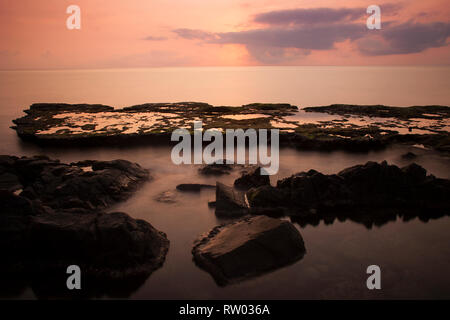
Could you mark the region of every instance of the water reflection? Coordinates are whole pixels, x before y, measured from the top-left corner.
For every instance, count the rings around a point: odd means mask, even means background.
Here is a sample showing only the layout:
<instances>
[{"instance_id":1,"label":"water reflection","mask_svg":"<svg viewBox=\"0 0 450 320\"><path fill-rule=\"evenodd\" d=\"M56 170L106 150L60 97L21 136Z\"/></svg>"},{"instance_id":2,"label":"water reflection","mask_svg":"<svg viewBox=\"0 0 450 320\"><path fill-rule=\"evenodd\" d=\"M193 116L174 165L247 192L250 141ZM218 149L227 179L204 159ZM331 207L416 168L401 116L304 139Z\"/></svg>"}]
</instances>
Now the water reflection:
<instances>
[{"instance_id":1,"label":"water reflection","mask_svg":"<svg viewBox=\"0 0 450 320\"><path fill-rule=\"evenodd\" d=\"M450 215L450 212L440 211L437 210L432 212L429 211L425 212L410 210L406 211L399 208L366 209L361 209L357 210L349 208L347 211L333 212L328 212L320 216L316 215L310 215L306 217L294 216L290 216L289 218L293 223L297 223L302 228L309 226L318 227L322 221L326 225L331 225L336 222L340 222L351 221L362 225L369 230L375 227L382 227L391 222L401 221L406 222L417 218L424 223Z\"/></svg>"}]
</instances>

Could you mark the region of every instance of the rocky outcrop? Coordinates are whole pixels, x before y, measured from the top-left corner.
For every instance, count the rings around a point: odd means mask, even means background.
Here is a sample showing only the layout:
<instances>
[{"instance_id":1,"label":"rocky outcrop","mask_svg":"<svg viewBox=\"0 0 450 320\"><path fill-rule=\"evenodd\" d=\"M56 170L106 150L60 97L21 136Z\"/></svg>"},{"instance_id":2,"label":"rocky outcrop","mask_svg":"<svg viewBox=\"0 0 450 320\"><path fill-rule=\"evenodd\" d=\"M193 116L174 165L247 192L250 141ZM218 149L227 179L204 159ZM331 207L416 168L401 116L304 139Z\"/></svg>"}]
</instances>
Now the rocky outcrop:
<instances>
[{"instance_id":1,"label":"rocky outcrop","mask_svg":"<svg viewBox=\"0 0 450 320\"><path fill-rule=\"evenodd\" d=\"M260 167L254 167L249 169L242 172L241 177L237 179L233 182L235 187L240 189L247 190L253 187L258 187L266 185L270 185L270 180L269 175L262 175L260 170L264 170Z\"/></svg>"},{"instance_id":2,"label":"rocky outcrop","mask_svg":"<svg viewBox=\"0 0 450 320\"><path fill-rule=\"evenodd\" d=\"M64 164L43 156L35 157L24 157L0 156L0 200L2 207L0 214L0 248L2 255L1 272L34 274L65 273L65 268L72 264L80 266L84 274L98 279L113 280L127 279L147 276L163 263L169 244L166 235L152 227L147 221L133 219L123 212L106 213L101 210L118 201L125 199L148 177L148 172L138 165L124 160L106 161L86 161L69 164Z\"/></svg>"},{"instance_id":3,"label":"rocky outcrop","mask_svg":"<svg viewBox=\"0 0 450 320\"><path fill-rule=\"evenodd\" d=\"M0 185L3 190L17 191L23 196L31 200L38 199L45 205L55 209L83 208L88 209L102 209L116 202L128 198L138 187L142 183L149 178L148 171L137 164L125 160L103 161L85 161L68 164L61 163L57 160L52 160L45 156L27 157L0 156Z\"/></svg>"},{"instance_id":4,"label":"rocky outcrop","mask_svg":"<svg viewBox=\"0 0 450 320\"><path fill-rule=\"evenodd\" d=\"M216 191L215 212L217 216L222 217L237 217L245 215L248 213L248 206L247 202L245 198L245 193L234 189L219 182L216 182Z\"/></svg>"},{"instance_id":5,"label":"rocky outcrop","mask_svg":"<svg viewBox=\"0 0 450 320\"><path fill-rule=\"evenodd\" d=\"M259 208L284 208L285 214L295 216L297 220L308 219L318 220L333 217L353 217L360 212L372 212L372 215L380 215L393 209L397 209L398 214L410 214L417 211L417 215L425 214L432 217L439 212L448 212L450 205L447 198L450 193L450 180L442 179L426 174L426 170L414 163L402 168L392 165L388 165L385 161L381 163L369 162L364 165L353 166L333 175L325 175L314 170L298 173L288 178L279 180L276 187L265 186L251 189L247 192L247 198L252 212L257 212Z\"/></svg>"},{"instance_id":6,"label":"rocky outcrop","mask_svg":"<svg viewBox=\"0 0 450 320\"><path fill-rule=\"evenodd\" d=\"M293 263L302 258L306 252L303 240L297 229L289 222L262 216L245 218L229 224L216 227L195 241L192 252L196 263L203 269L210 273L219 285L225 285L259 275Z\"/></svg>"},{"instance_id":7,"label":"rocky outcrop","mask_svg":"<svg viewBox=\"0 0 450 320\"><path fill-rule=\"evenodd\" d=\"M446 122L450 115L450 107L440 106L425 106L405 108L400 107L341 105L305 108L305 111L332 113L338 117L351 115L359 117L385 117L388 123L372 122L368 123L365 118L352 124L351 119L336 119L328 121L313 120L308 117L302 119L297 107L287 104L269 104L255 103L238 107L224 106L215 106L199 102L181 102L177 103L150 103L118 109L102 105L43 103L34 104L24 111L26 115L13 121L15 130L20 138L40 144L64 147L77 146L117 145L142 144L171 144L171 133L178 128L186 128L193 132L192 123L201 119L204 129L214 129L223 133L228 129L280 129L280 145L303 149L365 151L383 148L388 145L397 143L420 144L444 152L450 152L450 137ZM227 174L226 165L221 168L212 166L200 171L205 174ZM416 122L418 118L427 119L422 123ZM411 131L404 133L405 126L409 127Z\"/></svg>"},{"instance_id":8,"label":"rocky outcrop","mask_svg":"<svg viewBox=\"0 0 450 320\"><path fill-rule=\"evenodd\" d=\"M450 108L446 106L433 105L425 106L398 107L379 105L356 105L334 104L328 106L308 107L304 108L305 111L310 112L323 112L331 114L348 115L350 114L355 115L360 115L374 117L393 117L402 119L419 118L429 119L444 118L450 117Z\"/></svg>"}]
</instances>

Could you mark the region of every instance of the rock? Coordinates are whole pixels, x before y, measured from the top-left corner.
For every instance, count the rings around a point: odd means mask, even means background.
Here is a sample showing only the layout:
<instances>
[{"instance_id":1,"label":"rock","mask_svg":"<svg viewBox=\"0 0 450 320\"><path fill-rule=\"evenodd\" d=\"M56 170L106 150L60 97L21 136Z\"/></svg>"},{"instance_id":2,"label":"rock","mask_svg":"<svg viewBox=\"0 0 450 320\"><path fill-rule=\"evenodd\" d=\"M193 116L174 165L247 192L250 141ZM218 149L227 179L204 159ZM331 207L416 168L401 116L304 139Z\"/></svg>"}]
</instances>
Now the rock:
<instances>
[{"instance_id":1,"label":"rock","mask_svg":"<svg viewBox=\"0 0 450 320\"><path fill-rule=\"evenodd\" d=\"M262 175L261 172L262 167L256 167L242 173L241 177L235 180L234 183L234 187L242 189L247 190L253 187L257 187L265 185L270 185L270 179L268 175Z\"/></svg>"},{"instance_id":2,"label":"rock","mask_svg":"<svg viewBox=\"0 0 450 320\"><path fill-rule=\"evenodd\" d=\"M401 156L403 159L410 160L414 159L418 156L414 153L412 152L408 152L406 153Z\"/></svg>"},{"instance_id":3,"label":"rock","mask_svg":"<svg viewBox=\"0 0 450 320\"><path fill-rule=\"evenodd\" d=\"M221 175L230 174L231 170L232 170L232 166L228 164L224 164L212 163L214 164L209 164L202 167L198 170L200 174L207 175Z\"/></svg>"},{"instance_id":4,"label":"rock","mask_svg":"<svg viewBox=\"0 0 450 320\"><path fill-rule=\"evenodd\" d=\"M56 270L61 271L71 264L79 265L85 273L98 278L116 279L148 275L163 263L169 244L165 234L157 230L145 221L133 219L124 213L106 213L90 211L54 211L49 208L42 207L39 202L33 202L23 197L15 195L6 191L0 191L0 198L4 207L0 215L0 248L3 254L3 261L0 271L15 272L48 273Z\"/></svg>"},{"instance_id":5,"label":"rock","mask_svg":"<svg viewBox=\"0 0 450 320\"><path fill-rule=\"evenodd\" d=\"M245 197L245 193L234 189L219 182L216 182L216 207L215 212L217 216L226 217L235 217L242 216L248 213L248 206Z\"/></svg>"},{"instance_id":6,"label":"rock","mask_svg":"<svg viewBox=\"0 0 450 320\"><path fill-rule=\"evenodd\" d=\"M209 233L202 236L194 242L194 246L192 251L196 264L211 274L217 283L222 286L262 274L293 263L301 259L306 252L303 240L297 229L289 222L262 216L241 219L232 223L213 228Z\"/></svg>"},{"instance_id":7,"label":"rock","mask_svg":"<svg viewBox=\"0 0 450 320\"><path fill-rule=\"evenodd\" d=\"M176 197L176 193L171 191L164 191L157 195L155 198L156 201L164 203L175 203L177 202Z\"/></svg>"},{"instance_id":8,"label":"rock","mask_svg":"<svg viewBox=\"0 0 450 320\"><path fill-rule=\"evenodd\" d=\"M20 158L0 155L0 202L2 206L0 213L0 249L2 256L0 271L6 274L20 274L22 278L45 279L52 274L64 274L68 265L75 264L80 266L84 274L91 278L105 280L122 280L135 283L141 282L163 263L169 244L165 234L157 230L145 221L133 219L124 213L106 213L102 210L117 202L130 196L142 182L148 179L148 172L138 165L124 160L104 161L89 161L67 164L41 156ZM19 196L12 192L17 188L17 180L24 189Z\"/></svg>"},{"instance_id":9,"label":"rock","mask_svg":"<svg viewBox=\"0 0 450 320\"><path fill-rule=\"evenodd\" d=\"M0 190L7 190L13 192L22 189L23 187L21 184L17 175L7 172L0 174Z\"/></svg>"},{"instance_id":10,"label":"rock","mask_svg":"<svg viewBox=\"0 0 450 320\"><path fill-rule=\"evenodd\" d=\"M203 189L214 189L215 187L214 185L200 184L180 184L178 185L177 185L176 189L180 191L195 192L199 192Z\"/></svg>"},{"instance_id":11,"label":"rock","mask_svg":"<svg viewBox=\"0 0 450 320\"><path fill-rule=\"evenodd\" d=\"M149 178L148 171L142 168L137 164L124 160L104 161L85 161L76 163L66 164L40 156L41 157L4 158L4 161L0 161L0 189L12 191L24 188L23 195L30 199L39 199L43 204L55 209L81 208L88 209L99 209L104 208L116 202L126 199L145 181Z\"/></svg>"},{"instance_id":12,"label":"rock","mask_svg":"<svg viewBox=\"0 0 450 320\"><path fill-rule=\"evenodd\" d=\"M286 196L283 191L277 188L273 187L269 185L265 185L257 188L253 188L246 192L246 196L251 207L278 207L284 201Z\"/></svg>"},{"instance_id":13,"label":"rock","mask_svg":"<svg viewBox=\"0 0 450 320\"><path fill-rule=\"evenodd\" d=\"M417 216L422 217L437 217L447 214L450 207L446 194L450 194L450 180L439 179L431 175L427 175L425 169L414 163L402 168L393 165L389 165L384 160L382 163L368 162L364 165L358 165L343 170L337 174L325 175L314 170L298 173L277 182L277 187L264 186L250 189L247 193L247 197L251 213L258 213L283 211L299 220L317 222L323 219L332 219L337 217L343 219L350 218L355 221L363 221L365 225L372 225L368 221L376 222L392 220L392 214L383 214L383 212L394 212L403 217Z\"/></svg>"}]
</instances>

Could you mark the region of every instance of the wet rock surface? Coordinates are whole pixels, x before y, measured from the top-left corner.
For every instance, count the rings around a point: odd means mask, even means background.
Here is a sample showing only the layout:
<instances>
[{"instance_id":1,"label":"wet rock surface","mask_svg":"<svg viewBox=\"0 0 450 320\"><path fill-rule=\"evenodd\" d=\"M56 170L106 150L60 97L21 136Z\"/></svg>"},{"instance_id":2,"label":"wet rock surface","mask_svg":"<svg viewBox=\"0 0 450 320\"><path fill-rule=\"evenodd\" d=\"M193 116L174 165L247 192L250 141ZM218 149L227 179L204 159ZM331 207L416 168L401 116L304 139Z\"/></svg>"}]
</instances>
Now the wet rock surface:
<instances>
[{"instance_id":1,"label":"wet rock surface","mask_svg":"<svg viewBox=\"0 0 450 320\"><path fill-rule=\"evenodd\" d=\"M234 169L231 165L223 163L224 164L214 163L213 164L209 164L202 167L198 169L199 173L203 175L214 175L212 176L228 175Z\"/></svg>"},{"instance_id":2,"label":"wet rock surface","mask_svg":"<svg viewBox=\"0 0 450 320\"><path fill-rule=\"evenodd\" d=\"M202 184L178 184L176 188L177 190L187 192L199 192L204 189L214 189L215 187L214 185Z\"/></svg>"},{"instance_id":3,"label":"wet rock surface","mask_svg":"<svg viewBox=\"0 0 450 320\"><path fill-rule=\"evenodd\" d=\"M262 216L244 218L232 223L216 227L195 241L192 252L196 263L203 269L210 273L219 285L225 285L247 279L293 263L301 259L306 251L302 237L296 228L289 222Z\"/></svg>"},{"instance_id":4,"label":"wet rock surface","mask_svg":"<svg viewBox=\"0 0 450 320\"><path fill-rule=\"evenodd\" d=\"M356 105L334 104L328 106L310 107L304 108L305 111L310 112L323 112L333 114L346 115L350 114L374 117L392 117L404 119L416 118L433 119L439 118L441 119L450 117L450 108L447 106L432 105L428 106L395 107L391 106L377 105Z\"/></svg>"},{"instance_id":5,"label":"wet rock surface","mask_svg":"<svg viewBox=\"0 0 450 320\"><path fill-rule=\"evenodd\" d=\"M124 200L130 196L143 182L149 179L149 174L147 170L142 168L137 164L124 160L102 161L84 161L68 164L61 163L57 160L52 160L45 156L25 157L0 156L0 187L13 192L22 190L20 194L29 199L38 199L45 205L55 209L68 209L73 208L96 209L104 208L116 202Z\"/></svg>"},{"instance_id":6,"label":"wet rock surface","mask_svg":"<svg viewBox=\"0 0 450 320\"><path fill-rule=\"evenodd\" d=\"M358 215L365 216L365 220L383 220L384 216L391 219L393 210L398 215L409 217L414 215L432 217L448 214L450 207L447 197L450 192L450 180L440 179L426 173L425 169L414 163L402 168L384 163L370 162L345 169L337 174L325 175L314 170L299 173L278 181L276 187L265 186L251 189L246 193L251 212L261 212L273 208L283 208L285 214L295 217L296 221L316 221L338 218L353 218L358 219Z\"/></svg>"},{"instance_id":7,"label":"wet rock surface","mask_svg":"<svg viewBox=\"0 0 450 320\"><path fill-rule=\"evenodd\" d=\"M219 182L216 182L216 191L215 212L217 216L222 217L239 217L248 214L248 206L247 202L245 198L245 193L241 191L237 190L232 187L223 184Z\"/></svg>"},{"instance_id":8,"label":"wet rock surface","mask_svg":"<svg viewBox=\"0 0 450 320\"><path fill-rule=\"evenodd\" d=\"M7 172L7 179L2 179L0 194L2 209L0 216L0 247L3 253L0 271L11 273L42 274L55 272L61 274L71 264L79 265L85 274L97 279L108 279L117 280L148 276L153 271L162 265L169 245L166 235L152 227L148 222L131 218L125 212L106 213L101 210L116 202L128 198L142 182L148 179L148 171L135 164L124 160L106 161L86 161L69 164L61 163L43 156L33 157L24 157L0 156L0 173L3 178ZM11 175L18 178L11 179ZM19 187L16 180L20 182Z\"/></svg>"},{"instance_id":9,"label":"wet rock surface","mask_svg":"<svg viewBox=\"0 0 450 320\"><path fill-rule=\"evenodd\" d=\"M253 187L257 187L265 185L270 185L270 180L269 175L263 175L261 170L265 170L260 167L254 167L242 172L241 177L234 181L234 186L240 189L247 190Z\"/></svg>"},{"instance_id":10,"label":"wet rock surface","mask_svg":"<svg viewBox=\"0 0 450 320\"><path fill-rule=\"evenodd\" d=\"M68 146L93 146L107 142L118 144L171 143L170 138L173 129L185 128L192 134L194 121L202 121L204 130L214 129L224 133L226 129L267 129L276 128L280 130L280 145L297 148L321 150L346 150L359 152L383 148L391 144L405 143L410 144L420 144L444 152L450 152L450 108L445 106L396 107L382 106L337 105L305 108L299 111L297 107L287 104L271 104L255 103L238 107L214 106L199 102L182 102L178 103L152 103L118 109L101 105L77 105L41 103L32 105L24 117L14 120L14 128L22 139L45 145ZM318 115L331 114L341 118L323 120L317 119L313 121L308 117L303 117L300 111L313 112ZM227 174L226 166L219 167L207 166L200 173L216 175Z\"/></svg>"}]
</instances>

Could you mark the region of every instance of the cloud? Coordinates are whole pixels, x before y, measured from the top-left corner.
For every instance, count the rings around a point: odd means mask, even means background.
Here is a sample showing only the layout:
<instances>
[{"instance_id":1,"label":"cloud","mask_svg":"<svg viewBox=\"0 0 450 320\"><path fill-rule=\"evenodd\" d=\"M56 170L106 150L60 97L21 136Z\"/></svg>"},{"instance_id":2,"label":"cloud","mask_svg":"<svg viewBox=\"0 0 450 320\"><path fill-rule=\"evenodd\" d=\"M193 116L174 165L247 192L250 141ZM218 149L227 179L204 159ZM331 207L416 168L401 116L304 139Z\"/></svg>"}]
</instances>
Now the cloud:
<instances>
[{"instance_id":1,"label":"cloud","mask_svg":"<svg viewBox=\"0 0 450 320\"><path fill-rule=\"evenodd\" d=\"M450 23L437 22L426 24L406 22L402 24L382 29L379 35L362 39L357 42L358 48L360 52L366 55L373 56L399 54L407 54L418 53L430 48L444 47L448 45L447 39L450 37Z\"/></svg>"},{"instance_id":2,"label":"cloud","mask_svg":"<svg viewBox=\"0 0 450 320\"><path fill-rule=\"evenodd\" d=\"M339 9L329 8L312 8L310 9L298 9L274 11L263 13L256 15L254 19L255 22L270 25L309 25L323 23L330 23L346 21L353 21L366 15L365 9L359 8L343 8Z\"/></svg>"},{"instance_id":3,"label":"cloud","mask_svg":"<svg viewBox=\"0 0 450 320\"><path fill-rule=\"evenodd\" d=\"M358 24L342 24L337 27L335 25L331 26L308 26L290 29L274 28L268 28L255 30L236 32L218 33L216 38L208 42L212 43L229 44L238 44L286 48L292 48L314 50L325 50L332 49L335 43L347 40L355 40L363 36L367 31L366 26Z\"/></svg>"},{"instance_id":4,"label":"cloud","mask_svg":"<svg viewBox=\"0 0 450 320\"><path fill-rule=\"evenodd\" d=\"M281 10L262 13L255 16L253 20L258 23L274 26L291 26L308 25L341 23L344 22L353 22L367 17L366 8L309 8L305 9L301 9ZM390 16L395 15L402 6L401 4L385 4L380 6L383 16Z\"/></svg>"},{"instance_id":5,"label":"cloud","mask_svg":"<svg viewBox=\"0 0 450 320\"><path fill-rule=\"evenodd\" d=\"M171 30L180 37L185 39L192 40L206 40L204 41L212 40L216 39L216 35L213 33L195 29L180 28L180 29Z\"/></svg>"},{"instance_id":6,"label":"cloud","mask_svg":"<svg viewBox=\"0 0 450 320\"><path fill-rule=\"evenodd\" d=\"M153 41L163 41L168 39L167 37L153 36L150 35L150 36L145 37L144 40Z\"/></svg>"},{"instance_id":7,"label":"cloud","mask_svg":"<svg viewBox=\"0 0 450 320\"><path fill-rule=\"evenodd\" d=\"M344 8L340 9L326 8L314 8L312 9L301 9L274 11L259 14L254 17L254 21L266 25L257 29L246 30L235 32L214 33L201 30L189 29L177 29L173 30L179 37L190 40L200 40L205 43L216 44L239 44L244 45L251 56L263 63L278 63L285 59L291 59L308 55L314 50L331 50L335 48L337 43L347 41L355 44L355 48L363 55L372 56L406 54L421 52L429 48L435 48L448 45L447 39L450 35L450 23L435 22L425 23L415 23L411 21L399 24L393 21L382 20L382 30L368 30L365 23L368 16L365 9L357 8ZM382 8L382 16L394 16L402 6L395 4L384 4Z\"/></svg>"}]
</instances>

